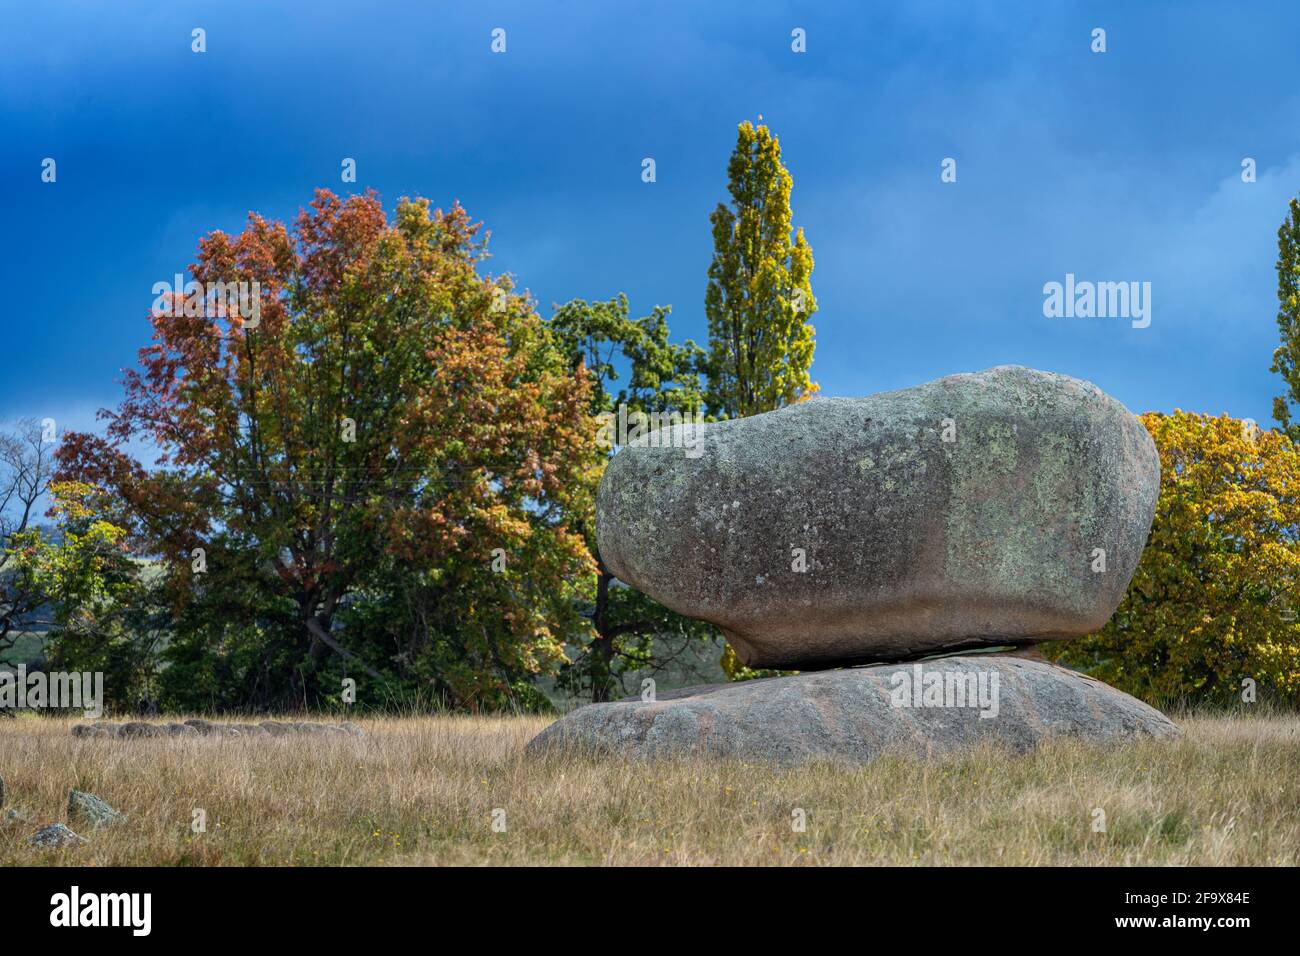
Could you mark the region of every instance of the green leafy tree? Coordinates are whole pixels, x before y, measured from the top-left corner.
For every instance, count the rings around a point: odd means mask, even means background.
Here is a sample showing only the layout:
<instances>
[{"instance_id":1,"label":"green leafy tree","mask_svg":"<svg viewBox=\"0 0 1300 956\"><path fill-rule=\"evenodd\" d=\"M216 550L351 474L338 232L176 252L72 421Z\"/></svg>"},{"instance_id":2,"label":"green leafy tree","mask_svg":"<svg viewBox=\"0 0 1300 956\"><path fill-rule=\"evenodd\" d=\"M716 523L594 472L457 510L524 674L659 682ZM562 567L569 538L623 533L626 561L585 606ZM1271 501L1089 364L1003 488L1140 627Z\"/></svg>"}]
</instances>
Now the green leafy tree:
<instances>
[{"instance_id":1,"label":"green leafy tree","mask_svg":"<svg viewBox=\"0 0 1300 956\"><path fill-rule=\"evenodd\" d=\"M1274 353L1271 371L1281 374L1287 386L1287 394L1274 398L1273 409L1274 418L1294 441L1300 441L1300 425L1292 420L1292 406L1300 405L1300 308L1300 200L1292 198L1289 204L1289 213L1278 232L1278 258L1276 268L1278 279L1278 309L1277 320L1281 343Z\"/></svg>"},{"instance_id":2,"label":"green leafy tree","mask_svg":"<svg viewBox=\"0 0 1300 956\"><path fill-rule=\"evenodd\" d=\"M782 163L779 141L766 126L755 127L747 121L739 126L737 143L727 166L732 207L720 203L712 215L714 247L705 301L709 329L708 406L711 413L723 417L741 417L768 411L799 400L817 390L809 375L814 349L814 330L809 321L817 308L810 282L813 265L812 250L800 228L792 237L791 176Z\"/></svg>"},{"instance_id":3,"label":"green leafy tree","mask_svg":"<svg viewBox=\"0 0 1300 956\"><path fill-rule=\"evenodd\" d=\"M667 319L672 309L657 305L651 314L637 319L630 318L627 297L622 294L607 301L573 300L557 308L549 324L574 369L582 369L591 382L590 413L594 420L600 415L617 415L621 405L629 413L693 415L702 409L704 398L700 377L705 352L692 341L671 343ZM593 514L587 514L579 526L596 563L594 601L584 609L594 634L565 675L563 685L596 701L609 700L626 672L654 664L654 637L672 633L688 639L713 636L713 626L679 615L615 579L599 559ZM612 450L597 443L591 451L601 469ZM627 369L625 384L615 392L613 383L622 382L620 367Z\"/></svg>"},{"instance_id":4,"label":"green leafy tree","mask_svg":"<svg viewBox=\"0 0 1300 956\"><path fill-rule=\"evenodd\" d=\"M35 527L40 501L46 493L55 468L54 454L56 445L48 441L42 423L26 418L0 430L0 655L11 651L19 637L34 628L45 626L38 620L45 598L33 585L30 575L20 571L16 541Z\"/></svg>"},{"instance_id":5,"label":"green leafy tree","mask_svg":"<svg viewBox=\"0 0 1300 956\"><path fill-rule=\"evenodd\" d=\"M169 614L161 604L150 566L131 555L124 525L103 493L84 483L68 482L51 485L53 530L29 529L12 537L8 550L27 589L41 595L50 612L45 653L50 670L103 672L106 704L115 709L136 709L156 700L156 680L161 661L159 649L168 632Z\"/></svg>"}]
</instances>

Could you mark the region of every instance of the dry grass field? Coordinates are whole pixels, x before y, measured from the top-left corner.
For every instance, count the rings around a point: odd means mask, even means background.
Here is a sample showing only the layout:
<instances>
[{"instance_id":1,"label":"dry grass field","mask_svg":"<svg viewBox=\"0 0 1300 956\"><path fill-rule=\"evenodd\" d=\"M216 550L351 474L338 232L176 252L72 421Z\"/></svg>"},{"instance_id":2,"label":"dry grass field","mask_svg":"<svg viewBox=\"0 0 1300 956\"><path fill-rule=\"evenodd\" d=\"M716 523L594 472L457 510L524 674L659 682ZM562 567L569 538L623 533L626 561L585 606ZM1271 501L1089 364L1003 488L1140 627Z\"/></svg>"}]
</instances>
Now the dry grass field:
<instances>
[{"instance_id":1,"label":"dry grass field","mask_svg":"<svg viewBox=\"0 0 1300 956\"><path fill-rule=\"evenodd\" d=\"M70 719L34 718L0 721L0 771L8 792L6 804L28 818L14 821L0 810L0 866L62 863L94 865L715 864L1115 864L1295 865L1300 862L1300 720L1295 717L1221 717L1186 718L1182 741L1146 742L1108 751L1062 740L1023 756L990 750L952 759L885 758L868 767L815 766L783 771L735 762L677 761L645 764L525 755L524 744L547 722L545 718L421 717L361 720L366 738L337 737L108 739L73 738ZM92 791L129 816L122 824L93 831L66 819L68 788ZM65 821L90 840L86 846L56 850L34 849L24 841L40 824ZM207 832L195 834L190 825L195 808L206 810ZM1093 832L1096 808L1105 811L1105 832ZM504 833L493 830L494 811L504 810ZM793 826L796 808L807 817L804 833Z\"/></svg>"}]
</instances>

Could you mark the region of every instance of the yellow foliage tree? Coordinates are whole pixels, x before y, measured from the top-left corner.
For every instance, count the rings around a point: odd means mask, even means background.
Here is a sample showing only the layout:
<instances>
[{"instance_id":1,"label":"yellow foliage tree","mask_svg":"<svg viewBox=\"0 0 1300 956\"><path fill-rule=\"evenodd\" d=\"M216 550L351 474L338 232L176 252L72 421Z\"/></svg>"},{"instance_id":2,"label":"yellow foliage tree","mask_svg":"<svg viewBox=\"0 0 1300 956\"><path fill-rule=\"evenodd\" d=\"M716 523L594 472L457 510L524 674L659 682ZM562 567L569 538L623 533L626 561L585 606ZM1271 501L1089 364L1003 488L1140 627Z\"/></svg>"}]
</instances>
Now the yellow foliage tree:
<instances>
[{"instance_id":1,"label":"yellow foliage tree","mask_svg":"<svg viewBox=\"0 0 1300 956\"><path fill-rule=\"evenodd\" d=\"M1048 657L1086 670L1102 680L1152 702L1235 702L1253 680L1259 700L1300 703L1300 599L1295 596L1300 560L1300 450L1279 431L1260 431L1253 422L1177 411L1171 415L1149 413L1140 417L1156 441L1161 463L1161 486L1151 535L1125 599L1103 630L1084 639L1043 646Z\"/></svg>"}]
</instances>

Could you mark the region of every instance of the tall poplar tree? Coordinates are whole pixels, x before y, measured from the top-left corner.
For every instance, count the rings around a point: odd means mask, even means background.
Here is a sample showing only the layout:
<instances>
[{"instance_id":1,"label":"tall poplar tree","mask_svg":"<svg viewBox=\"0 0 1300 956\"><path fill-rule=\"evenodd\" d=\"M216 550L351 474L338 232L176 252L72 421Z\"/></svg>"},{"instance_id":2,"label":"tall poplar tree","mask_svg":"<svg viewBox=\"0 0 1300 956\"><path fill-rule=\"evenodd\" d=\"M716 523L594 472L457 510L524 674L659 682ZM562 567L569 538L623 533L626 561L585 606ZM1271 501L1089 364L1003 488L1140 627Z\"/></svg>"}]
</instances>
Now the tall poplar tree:
<instances>
[{"instance_id":1,"label":"tall poplar tree","mask_svg":"<svg viewBox=\"0 0 1300 956\"><path fill-rule=\"evenodd\" d=\"M739 126L737 143L727 166L732 207L720 203L711 217L715 250L709 269L705 305L709 324L708 405L711 415L742 418L795 402L817 390L809 375L814 349L814 330L809 321L817 306L809 283L814 261L811 248L800 228L792 237L791 176L782 163L779 141L765 125L756 127L746 120Z\"/></svg>"},{"instance_id":2,"label":"tall poplar tree","mask_svg":"<svg viewBox=\"0 0 1300 956\"><path fill-rule=\"evenodd\" d=\"M714 247L705 302L709 325L707 405L710 415L731 418L763 413L806 398L818 390L809 373L815 347L814 329L809 320L817 308L810 282L814 256L801 228L791 237L793 219L790 204L792 178L782 162L779 141L767 127L744 121L738 128L738 140L727 167L732 207L720 203L712 215ZM768 673L745 668L728 645L719 663L731 679L747 679Z\"/></svg>"},{"instance_id":3,"label":"tall poplar tree","mask_svg":"<svg viewBox=\"0 0 1300 956\"><path fill-rule=\"evenodd\" d=\"M1277 317L1281 343L1274 353L1271 371L1282 375L1288 387L1287 395L1274 398L1273 411L1274 417L1293 441L1300 441L1300 423L1292 421L1292 405L1300 405L1300 200L1292 198L1289 205L1289 213L1278 232L1278 258L1277 263L1279 307Z\"/></svg>"}]
</instances>

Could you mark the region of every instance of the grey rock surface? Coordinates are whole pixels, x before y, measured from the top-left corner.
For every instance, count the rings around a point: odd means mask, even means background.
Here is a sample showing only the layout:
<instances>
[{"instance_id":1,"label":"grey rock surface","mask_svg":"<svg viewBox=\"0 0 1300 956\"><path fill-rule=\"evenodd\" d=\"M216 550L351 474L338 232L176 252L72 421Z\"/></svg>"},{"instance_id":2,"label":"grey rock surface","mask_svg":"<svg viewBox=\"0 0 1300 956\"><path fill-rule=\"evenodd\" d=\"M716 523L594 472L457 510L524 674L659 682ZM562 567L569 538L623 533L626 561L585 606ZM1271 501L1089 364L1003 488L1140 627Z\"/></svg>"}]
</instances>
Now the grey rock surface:
<instances>
[{"instance_id":1,"label":"grey rock surface","mask_svg":"<svg viewBox=\"0 0 1300 956\"><path fill-rule=\"evenodd\" d=\"M108 722L74 725L71 730L72 736L129 738L136 737L256 737L306 735L327 735L364 737L364 730L349 721L328 724L316 722L267 721L256 724L241 722L218 722L194 718L183 723L153 724L135 721L119 724Z\"/></svg>"},{"instance_id":2,"label":"grey rock surface","mask_svg":"<svg viewBox=\"0 0 1300 956\"><path fill-rule=\"evenodd\" d=\"M71 732L72 736L77 737L107 737L116 736L115 732L105 725L97 724L77 724L72 727Z\"/></svg>"},{"instance_id":3,"label":"grey rock surface","mask_svg":"<svg viewBox=\"0 0 1300 956\"><path fill-rule=\"evenodd\" d=\"M786 765L810 761L865 763L888 751L922 755L954 753L987 742L1023 752L1049 737L1064 736L1100 744L1113 744L1145 737L1171 738L1181 735L1178 726L1154 708L1099 681L1056 665L999 654L975 654L908 663L886 664L694 688L665 694L652 703L637 699L583 706L561 718L528 743L529 752L572 751L633 758L704 756L757 761Z\"/></svg>"},{"instance_id":4,"label":"grey rock surface","mask_svg":"<svg viewBox=\"0 0 1300 956\"><path fill-rule=\"evenodd\" d=\"M157 737L166 735L165 730L158 725L142 722L133 721L121 725L116 731L116 735L120 737Z\"/></svg>"},{"instance_id":5,"label":"grey rock surface","mask_svg":"<svg viewBox=\"0 0 1300 956\"><path fill-rule=\"evenodd\" d=\"M69 792L68 811L70 819L80 819L95 827L111 825L124 819L124 815L96 795L74 789Z\"/></svg>"},{"instance_id":6,"label":"grey rock surface","mask_svg":"<svg viewBox=\"0 0 1300 956\"><path fill-rule=\"evenodd\" d=\"M1089 382L1021 367L1003 366L863 398L817 399L753 417L704 425L684 442L680 425L666 432L655 447L627 445L609 462L598 492L597 529L600 556L611 573L674 610L719 625L745 665L802 669L895 660L983 646L1028 643L1084 635L1102 627L1121 601L1147 539L1158 493L1160 465L1153 441L1136 416ZM1104 552L1104 571L1097 572L1098 549Z\"/></svg>"},{"instance_id":7,"label":"grey rock surface","mask_svg":"<svg viewBox=\"0 0 1300 956\"><path fill-rule=\"evenodd\" d=\"M42 827L28 839L28 843L37 847L46 848L85 844L87 841L60 822Z\"/></svg>"}]
</instances>

